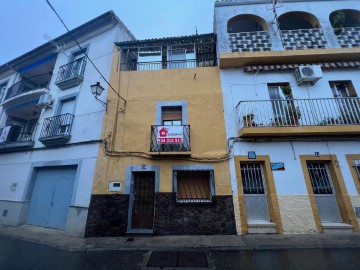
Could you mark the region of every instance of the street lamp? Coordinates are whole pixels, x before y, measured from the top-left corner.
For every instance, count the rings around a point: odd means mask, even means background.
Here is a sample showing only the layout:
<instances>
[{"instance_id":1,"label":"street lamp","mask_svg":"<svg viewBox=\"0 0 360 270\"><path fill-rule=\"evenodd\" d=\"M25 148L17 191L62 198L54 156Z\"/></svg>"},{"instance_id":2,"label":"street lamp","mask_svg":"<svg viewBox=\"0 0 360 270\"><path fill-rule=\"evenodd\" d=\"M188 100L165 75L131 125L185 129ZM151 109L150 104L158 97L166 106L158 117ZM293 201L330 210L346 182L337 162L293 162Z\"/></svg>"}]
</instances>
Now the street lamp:
<instances>
[{"instance_id":1,"label":"street lamp","mask_svg":"<svg viewBox=\"0 0 360 270\"><path fill-rule=\"evenodd\" d=\"M107 111L107 103L99 99L98 100L98 96L100 96L105 89L101 86L99 82L96 83L96 84L89 86L91 87L91 91L97 101L99 101L105 108Z\"/></svg>"}]
</instances>

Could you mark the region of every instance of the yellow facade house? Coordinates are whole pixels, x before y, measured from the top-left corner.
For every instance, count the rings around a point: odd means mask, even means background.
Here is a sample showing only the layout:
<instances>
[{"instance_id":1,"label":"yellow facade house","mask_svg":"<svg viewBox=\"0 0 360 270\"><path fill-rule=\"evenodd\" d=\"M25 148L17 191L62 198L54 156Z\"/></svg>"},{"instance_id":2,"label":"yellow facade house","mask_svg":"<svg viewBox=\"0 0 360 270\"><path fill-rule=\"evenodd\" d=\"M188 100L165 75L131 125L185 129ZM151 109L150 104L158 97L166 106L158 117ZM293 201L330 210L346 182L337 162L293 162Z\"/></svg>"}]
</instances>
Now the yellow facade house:
<instances>
[{"instance_id":1,"label":"yellow facade house","mask_svg":"<svg viewBox=\"0 0 360 270\"><path fill-rule=\"evenodd\" d=\"M119 236L128 234L179 235L220 234L236 234L236 229L228 160L229 156L226 137L219 69L216 62L216 38L214 34L204 34L191 36L116 43L118 51L113 60L110 85L115 89L110 89L107 99L107 111L103 131L104 146L99 151L85 236Z\"/></svg>"}]
</instances>

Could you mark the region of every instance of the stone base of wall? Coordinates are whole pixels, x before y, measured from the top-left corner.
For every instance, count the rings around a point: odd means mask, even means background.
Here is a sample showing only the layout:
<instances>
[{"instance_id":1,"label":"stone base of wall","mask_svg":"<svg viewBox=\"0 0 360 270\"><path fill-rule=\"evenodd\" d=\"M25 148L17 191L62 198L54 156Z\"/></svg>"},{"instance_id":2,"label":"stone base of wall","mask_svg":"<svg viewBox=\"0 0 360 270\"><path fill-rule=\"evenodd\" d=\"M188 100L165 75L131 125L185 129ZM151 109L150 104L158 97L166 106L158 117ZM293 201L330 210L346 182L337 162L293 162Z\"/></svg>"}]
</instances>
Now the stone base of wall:
<instances>
[{"instance_id":1,"label":"stone base of wall","mask_svg":"<svg viewBox=\"0 0 360 270\"><path fill-rule=\"evenodd\" d=\"M236 235L236 226L235 222L233 200L232 196L215 196L213 204L182 204L176 203L175 193L158 193L156 196L154 228L154 235Z\"/></svg>"},{"instance_id":2,"label":"stone base of wall","mask_svg":"<svg viewBox=\"0 0 360 270\"><path fill-rule=\"evenodd\" d=\"M176 203L175 193L157 193L155 204L154 235L236 235L236 226L234 212L233 200L232 196L218 196L214 197L214 202L210 204L182 204ZM129 195L92 195L90 204L85 232L85 237L108 237L125 236L127 229L129 201Z\"/></svg>"},{"instance_id":3,"label":"stone base of wall","mask_svg":"<svg viewBox=\"0 0 360 270\"><path fill-rule=\"evenodd\" d=\"M127 228L128 213L129 203L129 195L121 195L117 194L115 195L92 195L89 208L88 213L87 223L85 231L85 237L109 237L124 236L126 232Z\"/></svg>"},{"instance_id":4,"label":"stone base of wall","mask_svg":"<svg viewBox=\"0 0 360 270\"><path fill-rule=\"evenodd\" d=\"M278 195L278 199L283 230L284 233L316 233L317 231L313 213L308 195Z\"/></svg>"}]
</instances>

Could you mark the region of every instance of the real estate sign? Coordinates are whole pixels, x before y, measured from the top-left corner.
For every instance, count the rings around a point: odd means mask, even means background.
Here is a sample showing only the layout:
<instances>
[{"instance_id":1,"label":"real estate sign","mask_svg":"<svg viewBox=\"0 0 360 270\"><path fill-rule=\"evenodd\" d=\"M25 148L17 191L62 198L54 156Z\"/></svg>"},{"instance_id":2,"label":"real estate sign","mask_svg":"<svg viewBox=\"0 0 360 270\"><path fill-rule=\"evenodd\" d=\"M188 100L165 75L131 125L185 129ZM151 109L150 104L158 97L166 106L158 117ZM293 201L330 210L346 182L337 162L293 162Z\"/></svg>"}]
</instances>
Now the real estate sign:
<instances>
[{"instance_id":1,"label":"real estate sign","mask_svg":"<svg viewBox=\"0 0 360 270\"><path fill-rule=\"evenodd\" d=\"M157 129L157 143L160 144L182 144L183 142L183 126L158 126Z\"/></svg>"}]
</instances>

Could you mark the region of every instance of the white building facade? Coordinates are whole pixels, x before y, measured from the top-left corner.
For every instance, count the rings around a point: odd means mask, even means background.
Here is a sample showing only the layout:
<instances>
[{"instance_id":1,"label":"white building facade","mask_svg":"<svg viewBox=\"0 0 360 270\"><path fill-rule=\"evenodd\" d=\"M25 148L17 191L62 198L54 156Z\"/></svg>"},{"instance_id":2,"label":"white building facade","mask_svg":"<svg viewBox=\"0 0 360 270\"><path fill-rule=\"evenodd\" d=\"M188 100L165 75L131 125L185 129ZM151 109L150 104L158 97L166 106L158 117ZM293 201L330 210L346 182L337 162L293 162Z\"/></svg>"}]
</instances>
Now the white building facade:
<instances>
[{"instance_id":1,"label":"white building facade","mask_svg":"<svg viewBox=\"0 0 360 270\"><path fill-rule=\"evenodd\" d=\"M360 212L360 63L360 2L349 0L310 1L218 0L215 4L215 25L224 104L227 137L232 151L230 167L238 234L249 233L303 233L345 231L359 232Z\"/></svg>"},{"instance_id":2,"label":"white building facade","mask_svg":"<svg viewBox=\"0 0 360 270\"><path fill-rule=\"evenodd\" d=\"M99 98L106 102L108 86L104 79L109 80L112 64L118 59L113 59L115 47L114 42L134 39L132 34L113 12L110 11L45 44L5 64L0 67L0 187L0 225L16 225L27 224L64 230L66 234L82 237L84 234L97 156L102 143L100 139L103 120L106 110L103 104L94 99L89 86L99 82L106 89ZM85 54L89 57L102 74L98 73ZM74 37L81 47L75 43Z\"/></svg>"}]
</instances>

